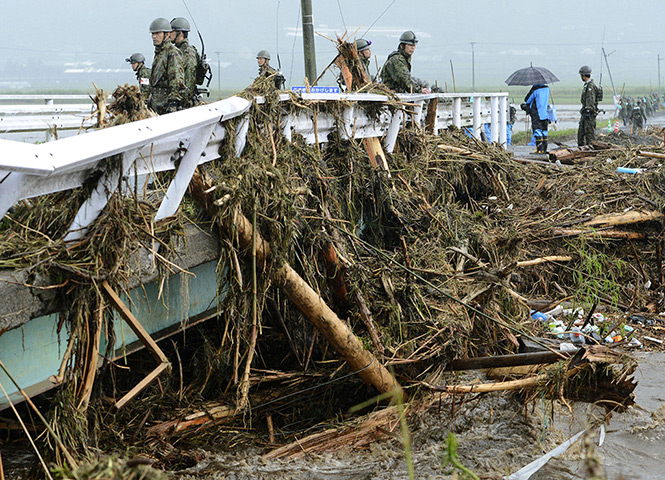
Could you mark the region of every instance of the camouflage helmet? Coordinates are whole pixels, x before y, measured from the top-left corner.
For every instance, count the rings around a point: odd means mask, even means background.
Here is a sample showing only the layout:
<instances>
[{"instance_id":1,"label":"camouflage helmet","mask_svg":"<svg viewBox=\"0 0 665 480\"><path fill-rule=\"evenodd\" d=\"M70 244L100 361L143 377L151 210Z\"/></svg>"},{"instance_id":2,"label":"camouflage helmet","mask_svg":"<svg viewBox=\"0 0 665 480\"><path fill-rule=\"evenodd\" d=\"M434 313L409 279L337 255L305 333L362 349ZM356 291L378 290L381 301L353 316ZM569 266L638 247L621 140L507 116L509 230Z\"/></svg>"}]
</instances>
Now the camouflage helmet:
<instances>
[{"instance_id":1,"label":"camouflage helmet","mask_svg":"<svg viewBox=\"0 0 665 480\"><path fill-rule=\"evenodd\" d=\"M257 53L256 57L257 59L259 58L263 58L269 61L271 58L270 53L266 50L261 50Z\"/></svg>"},{"instance_id":2,"label":"camouflage helmet","mask_svg":"<svg viewBox=\"0 0 665 480\"><path fill-rule=\"evenodd\" d=\"M145 63L145 58L143 54L139 53L133 53L130 57L126 59L126 62L133 63Z\"/></svg>"},{"instance_id":3,"label":"camouflage helmet","mask_svg":"<svg viewBox=\"0 0 665 480\"><path fill-rule=\"evenodd\" d=\"M362 38L356 40L355 43L357 51L360 52L364 51L370 48L372 42Z\"/></svg>"},{"instance_id":4,"label":"camouflage helmet","mask_svg":"<svg viewBox=\"0 0 665 480\"><path fill-rule=\"evenodd\" d=\"M418 43L418 39L413 31L406 31L401 34L399 41L402 43L411 45L415 45Z\"/></svg>"},{"instance_id":5,"label":"camouflage helmet","mask_svg":"<svg viewBox=\"0 0 665 480\"><path fill-rule=\"evenodd\" d=\"M190 24L187 19L186 19L182 17L175 17L170 23L172 30L176 31L180 31L189 32L190 30Z\"/></svg>"},{"instance_id":6,"label":"camouflage helmet","mask_svg":"<svg viewBox=\"0 0 665 480\"><path fill-rule=\"evenodd\" d=\"M170 22L166 18L160 17L154 20L150 25L149 29L151 33L168 32L172 32L172 28Z\"/></svg>"},{"instance_id":7,"label":"camouflage helmet","mask_svg":"<svg viewBox=\"0 0 665 480\"><path fill-rule=\"evenodd\" d=\"M588 75L590 76L592 72L592 68L587 65L582 65L584 66L580 67L579 72L580 75Z\"/></svg>"}]
</instances>

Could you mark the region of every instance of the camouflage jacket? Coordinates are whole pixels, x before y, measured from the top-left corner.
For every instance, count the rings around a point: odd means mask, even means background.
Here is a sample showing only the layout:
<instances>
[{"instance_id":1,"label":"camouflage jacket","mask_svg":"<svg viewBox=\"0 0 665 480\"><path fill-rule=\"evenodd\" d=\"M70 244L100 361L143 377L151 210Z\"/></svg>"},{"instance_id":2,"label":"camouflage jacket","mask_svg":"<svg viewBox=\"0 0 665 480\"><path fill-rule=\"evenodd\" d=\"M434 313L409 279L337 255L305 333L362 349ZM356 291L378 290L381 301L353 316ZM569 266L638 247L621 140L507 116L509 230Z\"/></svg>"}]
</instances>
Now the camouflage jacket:
<instances>
[{"instance_id":1,"label":"camouflage jacket","mask_svg":"<svg viewBox=\"0 0 665 480\"><path fill-rule=\"evenodd\" d=\"M143 65L135 72L138 83L141 95L144 101L147 102L149 98L150 83L151 69Z\"/></svg>"},{"instance_id":2,"label":"camouflage jacket","mask_svg":"<svg viewBox=\"0 0 665 480\"><path fill-rule=\"evenodd\" d=\"M276 89L281 90L285 82L285 77L272 67L266 62L263 66L259 67L258 75L257 78L264 77L268 77L274 74L274 83Z\"/></svg>"},{"instance_id":3,"label":"camouflage jacket","mask_svg":"<svg viewBox=\"0 0 665 480\"><path fill-rule=\"evenodd\" d=\"M374 80L373 79L370 73L370 58L367 58L361 55L360 59L361 63L363 66L368 79L370 82Z\"/></svg>"},{"instance_id":4,"label":"camouflage jacket","mask_svg":"<svg viewBox=\"0 0 665 480\"><path fill-rule=\"evenodd\" d=\"M187 95L183 106L186 108L193 105L196 94L196 71L199 60L199 55L196 48L189 43L188 39L184 39L183 41L176 45L182 54L184 63L184 78Z\"/></svg>"},{"instance_id":5,"label":"camouflage jacket","mask_svg":"<svg viewBox=\"0 0 665 480\"><path fill-rule=\"evenodd\" d=\"M166 40L163 43L155 48L155 55L152 66L150 80L150 84L149 107L159 114L166 113L170 103L178 107L182 108L184 99L186 98L186 89L184 79L184 64L181 52L170 41Z\"/></svg>"},{"instance_id":6,"label":"camouflage jacket","mask_svg":"<svg viewBox=\"0 0 665 480\"><path fill-rule=\"evenodd\" d=\"M383 67L380 76L384 84L396 92L401 93L410 93L419 89L411 75L411 56L408 55L401 49L391 53L388 58Z\"/></svg>"},{"instance_id":7,"label":"camouflage jacket","mask_svg":"<svg viewBox=\"0 0 665 480\"><path fill-rule=\"evenodd\" d=\"M645 111L645 107L641 104L636 106L632 109L631 116L631 120L632 120L637 123L642 123L642 121L646 122L647 120L647 116Z\"/></svg>"},{"instance_id":8,"label":"camouflage jacket","mask_svg":"<svg viewBox=\"0 0 665 480\"><path fill-rule=\"evenodd\" d=\"M580 112L583 113L589 112L587 113L594 116L598 114L597 94L597 88L595 84L591 78L584 86L581 97L581 102L582 106Z\"/></svg>"}]
</instances>

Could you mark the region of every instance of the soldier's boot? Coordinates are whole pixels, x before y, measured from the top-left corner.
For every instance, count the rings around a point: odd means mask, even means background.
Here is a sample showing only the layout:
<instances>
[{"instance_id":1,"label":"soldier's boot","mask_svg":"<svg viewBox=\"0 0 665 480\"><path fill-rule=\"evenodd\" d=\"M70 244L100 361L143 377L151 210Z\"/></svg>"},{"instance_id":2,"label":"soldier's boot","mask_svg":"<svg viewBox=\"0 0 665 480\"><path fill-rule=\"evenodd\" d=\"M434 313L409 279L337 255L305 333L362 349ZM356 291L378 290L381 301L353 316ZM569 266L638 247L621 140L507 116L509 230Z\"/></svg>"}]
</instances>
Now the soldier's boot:
<instances>
[{"instance_id":1,"label":"soldier's boot","mask_svg":"<svg viewBox=\"0 0 665 480\"><path fill-rule=\"evenodd\" d=\"M548 145L548 141L547 137L543 137L541 144L541 151L538 153L541 153L546 154L547 152Z\"/></svg>"},{"instance_id":2,"label":"soldier's boot","mask_svg":"<svg viewBox=\"0 0 665 480\"><path fill-rule=\"evenodd\" d=\"M531 154L537 154L541 153L541 147L543 139L543 137L539 136L535 136L536 148L536 150Z\"/></svg>"}]
</instances>

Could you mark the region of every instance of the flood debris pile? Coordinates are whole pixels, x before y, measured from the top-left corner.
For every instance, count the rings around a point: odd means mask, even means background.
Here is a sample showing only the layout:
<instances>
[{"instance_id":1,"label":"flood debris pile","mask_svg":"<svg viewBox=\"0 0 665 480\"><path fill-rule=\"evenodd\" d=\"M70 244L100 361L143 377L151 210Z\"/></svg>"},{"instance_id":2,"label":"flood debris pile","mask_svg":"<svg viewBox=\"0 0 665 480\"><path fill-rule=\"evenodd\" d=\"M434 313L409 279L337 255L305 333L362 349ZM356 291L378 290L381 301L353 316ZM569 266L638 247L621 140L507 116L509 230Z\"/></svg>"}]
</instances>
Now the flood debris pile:
<instances>
[{"instance_id":1,"label":"flood debris pile","mask_svg":"<svg viewBox=\"0 0 665 480\"><path fill-rule=\"evenodd\" d=\"M214 333L194 334L187 355L165 348L175 370L170 378L155 384L117 413L108 400L120 398L129 388L117 381L119 366L107 362L99 396L92 391L100 332L110 332L111 308L103 283L120 292L132 274L128 260L139 245L150 251L155 240L167 247L183 225L184 214L158 226L149 224L157 204L148 197L115 197L84 239L72 247L60 241L77 208L70 192L69 208L61 209L62 197L50 196L18 207L3 223L1 267L26 267L51 278L63 302L62 327L72 336L72 352L63 364L68 387L63 389L53 423L71 451L89 454L94 447L113 445L121 451L131 445L158 459L163 467L182 466L182 447L207 441L232 446L256 433L270 447L298 439L298 452L343 444L368 446L367 435L394 433L400 417L400 406L376 411L347 429L321 430L323 424L347 418L349 407L381 394L398 403L425 397L421 405L432 404L431 390L459 396L464 392L523 390L550 398L604 402L608 410L620 410L632 404L634 360L595 345L567 354L561 353L556 339L569 331L551 333L547 324L533 319L531 310L548 311L564 301L615 317L607 326L615 329L634 312L659 312L662 308L662 206L664 199L659 171L627 176L616 171L617 164L649 168L633 150L617 150L609 159L574 168L520 164L501 148L476 142L454 129L434 136L413 125L404 131L393 154L385 156L389 169L372 165L364 142L348 141L335 134L313 146L296 137L289 143L280 133L279 112L298 109L315 118L325 111L341 118L343 106L296 100L278 103L277 95L265 95L265 103L255 104L243 157L235 158L232 130L220 150L221 159L201 166L190 186L186 215L217 232L222 251L218 269L221 306ZM462 385L445 370L465 370L456 361L492 357L478 362L486 369L499 357L532 351L551 354L550 360L536 362L537 368L497 372L493 386ZM273 452L269 457L291 456L296 451L294 445ZM165 275L174 260L167 248L163 251ZM119 89L120 99L131 105L131 92ZM409 110L409 106L395 101L385 108ZM313 429L319 437L298 438ZM521 358L511 367L524 367Z\"/></svg>"}]
</instances>

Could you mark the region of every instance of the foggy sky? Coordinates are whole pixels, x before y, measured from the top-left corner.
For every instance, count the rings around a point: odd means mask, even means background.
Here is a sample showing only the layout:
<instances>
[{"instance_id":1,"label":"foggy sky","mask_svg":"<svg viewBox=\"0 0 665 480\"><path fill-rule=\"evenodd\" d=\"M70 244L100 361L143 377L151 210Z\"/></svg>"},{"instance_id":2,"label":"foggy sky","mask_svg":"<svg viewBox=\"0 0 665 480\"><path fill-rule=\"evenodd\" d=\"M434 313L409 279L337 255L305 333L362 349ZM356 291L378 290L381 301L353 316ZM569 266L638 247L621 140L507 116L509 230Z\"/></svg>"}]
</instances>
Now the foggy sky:
<instances>
[{"instance_id":1,"label":"foggy sky","mask_svg":"<svg viewBox=\"0 0 665 480\"><path fill-rule=\"evenodd\" d=\"M451 59L454 66L457 90L470 87L472 82L471 42L475 42L475 74L477 90L487 85L500 89L505 79L515 70L529 65L546 66L560 78L559 86L579 86L577 71L583 63L591 66L597 79L601 69L601 46L603 39L615 85L658 87L658 54L665 56L665 37L662 33L664 3L650 0L637 3L614 0L595 2L564 1L539 3L531 0L477 0L472 2L431 0L398 0L376 21L393 0L313 0L315 30L329 37L349 31L373 41L372 50L380 66L397 44L400 33L407 29L414 30L420 40L413 59L413 74L430 82L436 81L452 90ZM153 53L148 27L155 17L185 16L194 26L182 0L116 0L112 2L96 0L29 0L18 2L3 1L5 40L0 47L0 90L7 81L26 81L34 88L63 88L70 84L89 85L91 81L110 89L117 83L134 81L133 74L124 59L134 52L143 52L151 64ZM273 55L272 65L277 67L277 52L289 85L301 85L304 76L299 0L187 0L188 5L203 36L215 76L220 68L222 89L240 89L256 76L255 54L259 49L268 49ZM316 35L318 73L331 61L335 54L334 43ZM603 65L603 85L611 89L607 68ZM334 76L330 73L320 84L334 85ZM201 50L197 34L192 31L190 40ZM211 86L217 88L217 76ZM373 58L372 71L377 68Z\"/></svg>"}]
</instances>

